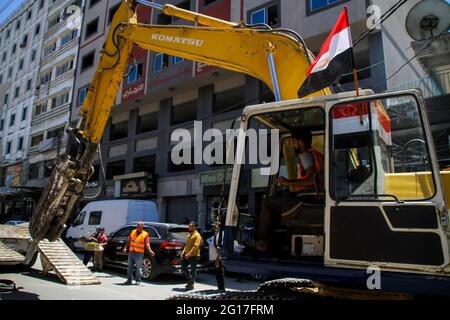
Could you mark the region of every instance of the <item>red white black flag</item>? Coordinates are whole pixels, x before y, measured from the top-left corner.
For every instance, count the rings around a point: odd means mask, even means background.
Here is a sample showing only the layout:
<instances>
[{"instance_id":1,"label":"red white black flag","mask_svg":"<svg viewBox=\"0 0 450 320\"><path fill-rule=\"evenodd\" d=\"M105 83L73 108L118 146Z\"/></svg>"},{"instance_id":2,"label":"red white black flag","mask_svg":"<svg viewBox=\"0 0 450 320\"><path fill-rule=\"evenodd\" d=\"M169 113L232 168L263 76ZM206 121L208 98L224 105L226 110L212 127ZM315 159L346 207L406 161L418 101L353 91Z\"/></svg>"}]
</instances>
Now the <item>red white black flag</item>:
<instances>
[{"instance_id":1,"label":"red white black flag","mask_svg":"<svg viewBox=\"0 0 450 320\"><path fill-rule=\"evenodd\" d=\"M353 66L353 56L352 47L353 47L349 22L348 18L347 7L345 7L338 20L337 23L326 40L321 49L319 54L308 70L307 78L298 92L299 97L303 97L327 87L338 82L344 74L351 71Z\"/></svg>"}]
</instances>

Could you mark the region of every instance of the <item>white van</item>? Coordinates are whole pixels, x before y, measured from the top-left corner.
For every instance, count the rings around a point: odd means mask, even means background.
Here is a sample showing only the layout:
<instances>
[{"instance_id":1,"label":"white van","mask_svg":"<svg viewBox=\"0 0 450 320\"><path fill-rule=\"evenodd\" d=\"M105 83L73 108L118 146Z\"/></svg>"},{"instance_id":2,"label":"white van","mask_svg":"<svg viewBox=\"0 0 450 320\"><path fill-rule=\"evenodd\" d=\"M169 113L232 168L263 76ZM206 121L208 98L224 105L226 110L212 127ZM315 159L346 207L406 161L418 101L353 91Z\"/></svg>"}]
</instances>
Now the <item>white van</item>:
<instances>
[{"instance_id":1,"label":"white van","mask_svg":"<svg viewBox=\"0 0 450 320\"><path fill-rule=\"evenodd\" d=\"M119 200L112 200L94 201L87 204L80 212L72 225L68 228L66 236L68 243L73 244L77 248L81 248L81 244L76 241L83 237L88 237L96 232L96 226L100 225L105 228L105 234L107 235L116 229L126 224L137 221L160 222L157 211L156 202L145 200L131 200L121 199Z\"/></svg>"}]
</instances>

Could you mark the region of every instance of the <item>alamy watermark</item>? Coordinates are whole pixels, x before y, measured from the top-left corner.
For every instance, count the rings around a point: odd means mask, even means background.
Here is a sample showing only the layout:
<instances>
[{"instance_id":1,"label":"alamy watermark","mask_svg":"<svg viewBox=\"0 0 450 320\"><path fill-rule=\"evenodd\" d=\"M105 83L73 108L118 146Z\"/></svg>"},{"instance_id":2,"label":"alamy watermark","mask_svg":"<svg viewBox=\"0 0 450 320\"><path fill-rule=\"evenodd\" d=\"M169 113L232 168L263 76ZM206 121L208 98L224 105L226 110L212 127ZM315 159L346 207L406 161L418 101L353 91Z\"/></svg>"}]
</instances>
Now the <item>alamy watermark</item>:
<instances>
[{"instance_id":1,"label":"alamy watermark","mask_svg":"<svg viewBox=\"0 0 450 320\"><path fill-rule=\"evenodd\" d=\"M366 274L369 274L369 277L367 278L366 285L369 290L381 290L381 269L376 265L370 265L366 270Z\"/></svg>"},{"instance_id":2,"label":"alamy watermark","mask_svg":"<svg viewBox=\"0 0 450 320\"><path fill-rule=\"evenodd\" d=\"M279 149L279 130L275 129L254 129L250 128L246 130L238 129L225 129L225 138L222 131L216 128L211 128L203 131L202 121L194 121L194 127L193 134L189 130L182 128L174 130L171 135L171 142L177 142L171 152L171 157L172 163L176 165L187 164L205 164L209 165L216 164L220 165L227 164L255 164L267 166L261 170L261 175L272 175L278 172L279 166L278 147ZM236 137L241 141L245 140L248 145L247 152L243 152L236 156L234 143L229 143L236 141ZM270 148L271 154L269 154L269 136L270 138ZM224 143L226 143L226 147L224 151Z\"/></svg>"}]
</instances>

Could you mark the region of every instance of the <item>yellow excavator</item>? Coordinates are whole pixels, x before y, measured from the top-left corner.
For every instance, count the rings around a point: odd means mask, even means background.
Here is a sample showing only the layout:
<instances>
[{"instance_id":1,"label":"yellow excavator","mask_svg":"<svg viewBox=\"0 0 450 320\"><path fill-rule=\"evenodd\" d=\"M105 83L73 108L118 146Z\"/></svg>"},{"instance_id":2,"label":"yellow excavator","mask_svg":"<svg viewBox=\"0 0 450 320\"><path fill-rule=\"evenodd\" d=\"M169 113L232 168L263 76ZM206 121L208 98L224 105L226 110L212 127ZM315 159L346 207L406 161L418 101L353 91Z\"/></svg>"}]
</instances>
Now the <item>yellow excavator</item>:
<instances>
[{"instance_id":1,"label":"yellow excavator","mask_svg":"<svg viewBox=\"0 0 450 320\"><path fill-rule=\"evenodd\" d=\"M314 146L320 149L325 155L324 182L326 192L317 188L315 198L321 198L321 203L305 203L305 214L308 221L292 221L273 228L283 241L273 245L277 263L253 252L247 236L253 234L259 212L239 212L239 178L244 166L234 162L224 227L225 233L223 248L228 271L255 273L263 271L269 275L299 277L322 281L365 282L369 266L386 270L382 290L407 292L403 283L420 283L415 287L426 288L420 293L450 292L449 221L440 174L423 100L419 92L411 91L377 95L369 90L361 90L359 98L352 92L333 95L328 88L302 99L297 95L313 57L299 34L287 29L272 29L266 25L247 25L243 23L233 23L168 5L160 5L144 0L124 0L113 18L108 36L101 53L101 58L80 112L80 120L76 127L68 129L69 141L66 154L60 158L34 211L29 229L33 241L24 263L32 259L40 240L54 241L59 238L72 211L93 171L93 162L120 85L126 72L133 45L146 49L200 62L253 76L266 84L275 95L277 102L247 107L238 122L243 132L237 137L236 158L246 152L245 131L254 124L280 131L280 147L273 155L281 160L279 169L271 168L277 173L265 176L262 165L257 174L268 180L262 183L269 197L277 191L276 179L284 170L289 178L295 178L297 168L290 138L293 129L301 127L312 131ZM166 14L194 22L194 26L139 24L137 20L137 5L150 6ZM306 282L288 280L269 284L266 288L303 286L310 291L326 293L334 290ZM403 121L402 114L412 115L411 122ZM411 156L411 150L420 154Z\"/></svg>"}]
</instances>

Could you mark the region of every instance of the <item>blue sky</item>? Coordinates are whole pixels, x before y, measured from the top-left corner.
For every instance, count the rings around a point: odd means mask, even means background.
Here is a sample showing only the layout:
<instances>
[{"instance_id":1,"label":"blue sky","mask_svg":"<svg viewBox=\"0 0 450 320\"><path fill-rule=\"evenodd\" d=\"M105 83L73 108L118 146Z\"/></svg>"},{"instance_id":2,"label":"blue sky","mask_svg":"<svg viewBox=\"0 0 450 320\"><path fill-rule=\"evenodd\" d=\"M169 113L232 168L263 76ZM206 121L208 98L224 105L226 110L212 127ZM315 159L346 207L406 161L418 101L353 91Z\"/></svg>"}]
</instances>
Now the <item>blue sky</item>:
<instances>
[{"instance_id":1,"label":"blue sky","mask_svg":"<svg viewBox=\"0 0 450 320\"><path fill-rule=\"evenodd\" d=\"M18 8L21 4L25 2L25 0L0 0L0 26L5 21L10 14L14 12L14 10Z\"/></svg>"}]
</instances>

